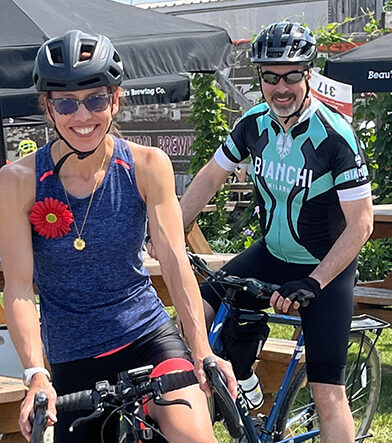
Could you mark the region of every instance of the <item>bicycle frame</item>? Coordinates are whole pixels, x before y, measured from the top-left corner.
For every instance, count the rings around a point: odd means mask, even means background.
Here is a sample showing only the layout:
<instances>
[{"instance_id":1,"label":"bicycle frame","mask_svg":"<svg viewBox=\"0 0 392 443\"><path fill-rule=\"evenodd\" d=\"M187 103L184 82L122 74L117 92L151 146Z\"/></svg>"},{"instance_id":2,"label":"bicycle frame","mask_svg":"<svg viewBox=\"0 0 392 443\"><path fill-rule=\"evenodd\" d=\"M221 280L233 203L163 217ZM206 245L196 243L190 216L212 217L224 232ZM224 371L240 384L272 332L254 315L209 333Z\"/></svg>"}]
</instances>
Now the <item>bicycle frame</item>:
<instances>
[{"instance_id":1,"label":"bicycle frame","mask_svg":"<svg viewBox=\"0 0 392 443\"><path fill-rule=\"evenodd\" d=\"M287 368L273 406L269 415L259 434L257 432L244 399L240 394L236 402L244 427L244 434L247 438L248 443L270 443L274 442L274 432L280 412L297 369L299 361L304 351L304 337L301 331L294 351ZM367 315L365 316L353 317L350 330L353 333L362 333L358 358L356 362L354 373L361 375L361 367L365 367L366 363L369 359L379 337L383 329L389 327L389 323L371 316ZM223 348L221 337L223 326L227 318L235 312L240 311L228 305L222 303L209 333L209 341L211 346L215 353L222 354ZM320 429L315 429L287 438L274 443L299 443L311 440L320 434ZM298 327L302 325L299 317L277 314L269 314L269 318L275 323L290 325ZM370 350L365 361L360 364L359 358L367 331L371 332L375 334L375 338L372 342ZM309 409L306 409L299 414L291 419L294 423L301 421L301 418L306 416ZM357 436L356 441L373 436L369 434ZM348 400L351 405L353 389L352 387ZM242 318L246 319L247 315Z\"/></svg>"},{"instance_id":2,"label":"bicycle frame","mask_svg":"<svg viewBox=\"0 0 392 443\"><path fill-rule=\"evenodd\" d=\"M269 442L273 442L273 433L278 417L281 408L288 391L290 384L298 366L299 361L304 351L304 338L302 333L301 333L285 374L279 392L278 392L273 406L269 415L265 426L260 435L257 435L252 419L248 410L246 414L241 400L237 402L242 420L249 443ZM222 355L223 347L221 337L221 332L224 324L230 313L228 307L222 303L218 311L208 337L212 350L218 355ZM315 437L320 434L320 430L316 429L305 433L279 441L279 443L299 443L307 441ZM273 314L268 317L275 319L277 323L281 323L296 326L300 326L301 322L299 318L291 316L277 314Z\"/></svg>"}]
</instances>

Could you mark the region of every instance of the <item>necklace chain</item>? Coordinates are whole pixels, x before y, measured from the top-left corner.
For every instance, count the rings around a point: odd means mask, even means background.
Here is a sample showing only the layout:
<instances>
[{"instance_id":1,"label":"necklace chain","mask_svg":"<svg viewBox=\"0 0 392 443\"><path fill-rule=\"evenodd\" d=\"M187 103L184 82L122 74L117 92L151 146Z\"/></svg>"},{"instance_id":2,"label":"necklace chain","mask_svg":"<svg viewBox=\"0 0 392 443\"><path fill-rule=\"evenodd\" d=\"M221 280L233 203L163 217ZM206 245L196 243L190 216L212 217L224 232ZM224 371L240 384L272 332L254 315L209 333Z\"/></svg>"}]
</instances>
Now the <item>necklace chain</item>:
<instances>
[{"instance_id":1,"label":"necklace chain","mask_svg":"<svg viewBox=\"0 0 392 443\"><path fill-rule=\"evenodd\" d=\"M81 229L79 230L75 220L75 217L73 216L73 222L77 236L73 243L74 248L78 250L82 250L86 247L86 243L82 236L84 229L90 210L95 193L98 185L99 177L97 177L90 198L86 212L82 224ZM69 208L72 213L74 215L69 199L67 191L64 185L63 186L65 195ZM105 152L99 171L103 169L107 156L107 152Z\"/></svg>"}]
</instances>

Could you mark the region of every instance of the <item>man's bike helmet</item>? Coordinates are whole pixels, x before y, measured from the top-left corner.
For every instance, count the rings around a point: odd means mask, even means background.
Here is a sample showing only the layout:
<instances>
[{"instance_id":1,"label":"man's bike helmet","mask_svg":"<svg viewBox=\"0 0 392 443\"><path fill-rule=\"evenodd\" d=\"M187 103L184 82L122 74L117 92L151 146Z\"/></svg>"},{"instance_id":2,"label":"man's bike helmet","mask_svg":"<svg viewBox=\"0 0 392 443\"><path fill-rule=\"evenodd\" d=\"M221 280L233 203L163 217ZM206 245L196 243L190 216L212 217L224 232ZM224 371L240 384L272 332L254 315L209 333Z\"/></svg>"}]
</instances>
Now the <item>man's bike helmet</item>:
<instances>
[{"instance_id":1,"label":"man's bike helmet","mask_svg":"<svg viewBox=\"0 0 392 443\"><path fill-rule=\"evenodd\" d=\"M50 91L72 91L93 88L101 86L115 86L120 85L123 77L123 65L118 53L108 38L102 35L91 35L78 30L70 30L63 36L51 39L44 43L40 48L36 56L33 77L34 84L39 92Z\"/></svg>"},{"instance_id":2,"label":"man's bike helmet","mask_svg":"<svg viewBox=\"0 0 392 443\"><path fill-rule=\"evenodd\" d=\"M24 139L19 143L18 148L19 158L25 157L27 155L33 152L37 151L37 146L36 142L30 139Z\"/></svg>"},{"instance_id":3,"label":"man's bike helmet","mask_svg":"<svg viewBox=\"0 0 392 443\"><path fill-rule=\"evenodd\" d=\"M303 65L308 67L312 67L317 56L317 46L315 37L310 29L301 25L300 23L283 22L271 24L261 31L252 44L251 61L254 63L268 65L286 65L290 64Z\"/></svg>"}]
</instances>

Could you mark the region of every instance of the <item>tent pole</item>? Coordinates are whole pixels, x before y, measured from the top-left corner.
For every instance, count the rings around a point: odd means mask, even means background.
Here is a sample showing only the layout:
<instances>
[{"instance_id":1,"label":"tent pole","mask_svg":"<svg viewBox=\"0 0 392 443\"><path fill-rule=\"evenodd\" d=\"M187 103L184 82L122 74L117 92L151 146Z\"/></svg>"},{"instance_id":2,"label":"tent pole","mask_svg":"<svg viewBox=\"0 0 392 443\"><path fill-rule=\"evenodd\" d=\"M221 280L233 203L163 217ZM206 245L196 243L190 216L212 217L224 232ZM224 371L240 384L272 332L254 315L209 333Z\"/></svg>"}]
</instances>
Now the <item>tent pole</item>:
<instances>
[{"instance_id":1,"label":"tent pole","mask_svg":"<svg viewBox=\"0 0 392 443\"><path fill-rule=\"evenodd\" d=\"M0 99L0 167L1 167L6 164L6 149L4 133L3 120L2 106L2 102Z\"/></svg>"},{"instance_id":2,"label":"tent pole","mask_svg":"<svg viewBox=\"0 0 392 443\"><path fill-rule=\"evenodd\" d=\"M253 103L245 97L239 89L238 90L232 82L228 77L228 76L219 71L215 71L215 78L221 87L223 91L231 96L238 105L242 107L247 112L253 105Z\"/></svg>"}]
</instances>

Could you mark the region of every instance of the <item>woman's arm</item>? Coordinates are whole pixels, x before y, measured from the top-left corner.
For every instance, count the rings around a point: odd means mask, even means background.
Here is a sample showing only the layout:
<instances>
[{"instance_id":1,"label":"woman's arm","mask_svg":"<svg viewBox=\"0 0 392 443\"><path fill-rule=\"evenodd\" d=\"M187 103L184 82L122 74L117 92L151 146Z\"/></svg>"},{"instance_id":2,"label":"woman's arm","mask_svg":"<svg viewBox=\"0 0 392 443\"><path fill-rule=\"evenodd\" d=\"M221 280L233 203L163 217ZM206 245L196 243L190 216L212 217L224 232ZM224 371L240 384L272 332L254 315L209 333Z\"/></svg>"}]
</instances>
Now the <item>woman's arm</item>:
<instances>
[{"instance_id":1,"label":"woman's arm","mask_svg":"<svg viewBox=\"0 0 392 443\"><path fill-rule=\"evenodd\" d=\"M4 296L6 320L14 344L24 368L39 367L44 367L44 363L40 333L40 327L38 315L35 303L35 296L32 283L33 273L33 258L31 234L31 227L28 216L34 200L35 181L34 172L31 168L30 160L3 167L0 171L0 230L0 248L2 259L2 265L5 279ZM27 419L32 407L35 392L42 390L47 392L51 401L49 410L51 420L55 422L55 409L53 400L55 394L46 376L41 373L36 373L32 378L29 391L24 401L21 413L20 422L22 432L25 437L29 438L31 427Z\"/></svg>"},{"instance_id":2,"label":"woman's arm","mask_svg":"<svg viewBox=\"0 0 392 443\"><path fill-rule=\"evenodd\" d=\"M208 391L202 366L203 359L212 354L208 341L201 296L197 282L190 266L185 247L181 210L175 192L174 176L169 158L160 150L152 148L142 148L145 149L134 156L136 165L138 187L147 205L150 233L161 268L162 275L184 327L186 335L189 341L195 363L195 371L203 390ZM220 362L229 380L229 387L234 397L236 394L236 385L234 376L229 366L224 362Z\"/></svg>"}]
</instances>

